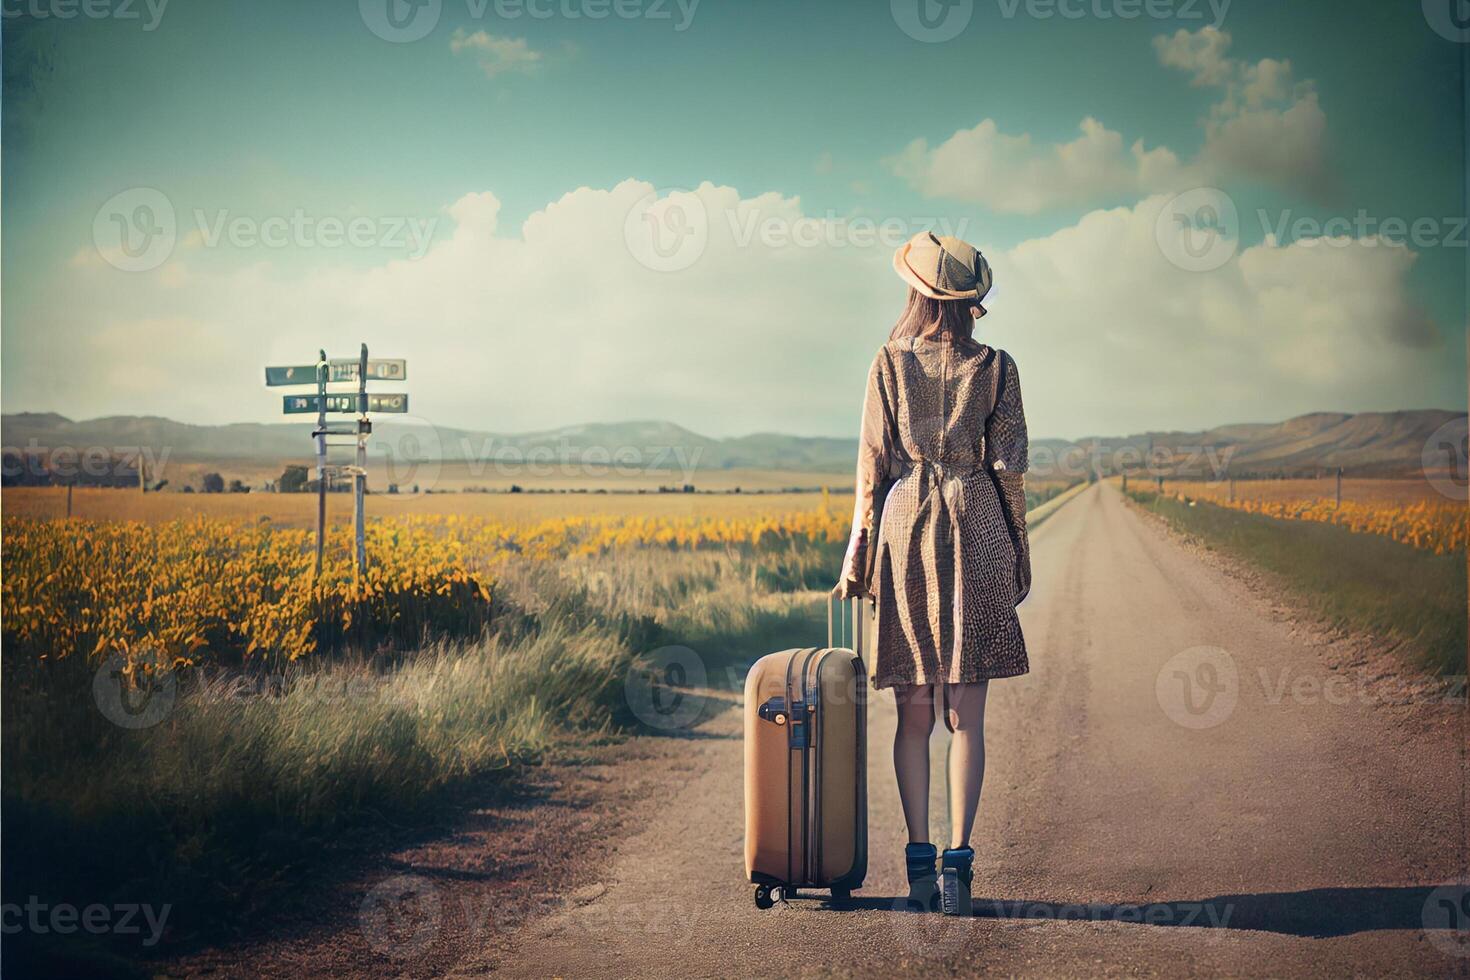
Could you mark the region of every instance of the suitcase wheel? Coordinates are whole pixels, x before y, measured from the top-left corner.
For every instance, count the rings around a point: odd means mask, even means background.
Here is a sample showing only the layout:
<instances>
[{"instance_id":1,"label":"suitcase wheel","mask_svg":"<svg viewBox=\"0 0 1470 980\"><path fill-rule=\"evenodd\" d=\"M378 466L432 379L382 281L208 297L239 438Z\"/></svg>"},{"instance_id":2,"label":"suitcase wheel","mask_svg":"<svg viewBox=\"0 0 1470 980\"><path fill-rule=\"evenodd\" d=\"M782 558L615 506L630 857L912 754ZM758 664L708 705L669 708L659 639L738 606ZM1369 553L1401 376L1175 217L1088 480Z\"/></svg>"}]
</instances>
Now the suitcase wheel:
<instances>
[{"instance_id":1,"label":"suitcase wheel","mask_svg":"<svg viewBox=\"0 0 1470 980\"><path fill-rule=\"evenodd\" d=\"M851 899L851 889L844 887L833 887L831 890L831 897L834 902L845 902Z\"/></svg>"},{"instance_id":2,"label":"suitcase wheel","mask_svg":"<svg viewBox=\"0 0 1470 980\"><path fill-rule=\"evenodd\" d=\"M757 886L754 893L754 899L756 907L763 910L772 908L774 904L774 900L771 894L771 890L769 886L763 884Z\"/></svg>"}]
</instances>

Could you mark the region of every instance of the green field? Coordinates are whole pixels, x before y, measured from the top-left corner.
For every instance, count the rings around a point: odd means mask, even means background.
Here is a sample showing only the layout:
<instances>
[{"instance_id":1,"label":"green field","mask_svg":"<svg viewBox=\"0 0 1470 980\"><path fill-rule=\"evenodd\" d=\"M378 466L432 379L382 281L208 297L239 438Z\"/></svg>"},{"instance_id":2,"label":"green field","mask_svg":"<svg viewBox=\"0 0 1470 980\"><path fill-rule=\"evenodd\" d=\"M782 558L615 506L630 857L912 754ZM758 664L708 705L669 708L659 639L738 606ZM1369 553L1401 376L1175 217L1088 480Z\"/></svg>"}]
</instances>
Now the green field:
<instances>
[{"instance_id":1,"label":"green field","mask_svg":"<svg viewBox=\"0 0 1470 980\"><path fill-rule=\"evenodd\" d=\"M1148 490L1129 490L1130 499L1164 518L1171 526L1202 541L1205 545L1264 569L1316 614L1340 628L1366 631L1404 647L1409 662L1443 675L1463 675L1467 667L1467 582L1465 553L1438 555L1378 535L1357 533L1337 525L1272 517L1229 509L1204 501L1187 502Z\"/></svg>"}]
</instances>

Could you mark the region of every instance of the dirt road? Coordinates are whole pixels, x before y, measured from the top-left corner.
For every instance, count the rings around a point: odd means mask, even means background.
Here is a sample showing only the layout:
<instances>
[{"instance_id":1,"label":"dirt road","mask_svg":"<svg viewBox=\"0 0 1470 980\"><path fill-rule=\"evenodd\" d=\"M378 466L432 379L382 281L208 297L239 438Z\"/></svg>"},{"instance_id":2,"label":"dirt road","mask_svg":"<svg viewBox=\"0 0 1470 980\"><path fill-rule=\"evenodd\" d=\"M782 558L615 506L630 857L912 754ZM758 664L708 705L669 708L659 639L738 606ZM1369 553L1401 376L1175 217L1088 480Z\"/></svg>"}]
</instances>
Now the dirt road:
<instances>
[{"instance_id":1,"label":"dirt road","mask_svg":"<svg viewBox=\"0 0 1470 980\"><path fill-rule=\"evenodd\" d=\"M1085 492L1035 532L1035 587L1021 614L1033 657L1031 675L994 684L988 721L989 767L975 839L977 915L968 921L896 911L904 836L889 756L894 716L890 699L871 707L870 878L848 910L805 899L762 913L743 878L739 714L728 710L688 744L690 766L670 777L599 885L585 890L562 911L524 926L494 950L466 950L455 975L685 977L923 973L1070 975L1470 975L1470 934L1456 904L1463 892L1434 891L1466 870L1464 711L1448 704L1390 704L1403 690L1384 681L1372 653L1296 625L1257 592L1129 507L1116 490L1103 485ZM934 743L936 821L944 821L942 726Z\"/></svg>"}]
</instances>

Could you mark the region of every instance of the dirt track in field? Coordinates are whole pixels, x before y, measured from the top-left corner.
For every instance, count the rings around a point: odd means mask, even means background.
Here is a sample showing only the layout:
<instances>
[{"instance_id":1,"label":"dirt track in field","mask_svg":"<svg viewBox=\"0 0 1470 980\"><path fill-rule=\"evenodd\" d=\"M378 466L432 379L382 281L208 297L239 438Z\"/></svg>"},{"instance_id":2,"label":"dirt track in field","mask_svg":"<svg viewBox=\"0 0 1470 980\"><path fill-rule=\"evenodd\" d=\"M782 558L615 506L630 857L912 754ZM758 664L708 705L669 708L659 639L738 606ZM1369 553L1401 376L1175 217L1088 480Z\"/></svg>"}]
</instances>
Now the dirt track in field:
<instances>
[{"instance_id":1,"label":"dirt track in field","mask_svg":"<svg viewBox=\"0 0 1470 980\"><path fill-rule=\"evenodd\" d=\"M1239 571L1177 539L1102 485L1068 503L1033 535L1034 588L1021 611L1033 663L1030 675L993 684L987 723L989 766L975 838L977 915L965 920L897 911L904 835L889 755L894 719L891 699L877 698L870 712L870 873L850 907L834 908L817 897L759 912L742 877L740 713L723 710L687 739L644 739L599 767L596 778L621 790L576 798L587 809L562 838L574 851L559 879L528 869L521 892L491 906L473 880L485 841L461 834L398 872L408 891L341 916L341 932L231 964L298 974L710 977L784 975L1033 975L1470 976L1470 921L1453 916L1459 895L1435 888L1466 877L1466 712L1461 704L1404 702L1403 669L1361 642L1302 626ZM945 836L943 727L934 742L934 838ZM543 834L527 860L557 840ZM454 925L480 916L482 929Z\"/></svg>"}]
</instances>

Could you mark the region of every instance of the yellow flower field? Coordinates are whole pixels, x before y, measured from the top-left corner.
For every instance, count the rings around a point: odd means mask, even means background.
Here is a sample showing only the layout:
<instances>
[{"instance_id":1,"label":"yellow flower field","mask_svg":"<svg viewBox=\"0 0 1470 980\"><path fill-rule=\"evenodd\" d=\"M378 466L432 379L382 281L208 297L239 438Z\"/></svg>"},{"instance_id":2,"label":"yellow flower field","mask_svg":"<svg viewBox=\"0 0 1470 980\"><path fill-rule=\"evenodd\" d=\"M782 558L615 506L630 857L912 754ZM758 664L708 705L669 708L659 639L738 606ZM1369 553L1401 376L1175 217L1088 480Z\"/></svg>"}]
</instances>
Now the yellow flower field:
<instances>
[{"instance_id":1,"label":"yellow flower field","mask_svg":"<svg viewBox=\"0 0 1470 980\"><path fill-rule=\"evenodd\" d=\"M824 502L824 506L785 514L724 518L570 517L519 525L463 515L420 515L368 521L367 530L368 572L360 582L353 571L348 528L333 528L321 577L314 576L314 534L303 529L274 527L269 523L198 518L158 523L39 520L7 516L4 520L3 614L6 649L44 658L122 655L132 664L179 665L214 660L288 660L357 643L366 646L393 640L411 644L427 631L464 633L488 622L495 566L509 555L551 561L623 548L764 548L793 542L830 543L846 539L846 516Z\"/></svg>"},{"instance_id":2,"label":"yellow flower field","mask_svg":"<svg viewBox=\"0 0 1470 980\"><path fill-rule=\"evenodd\" d=\"M1199 499L1230 508L1273 517L1336 524L1359 533L1376 534L1441 555L1465 551L1470 535L1470 510L1465 503L1439 496L1424 484L1411 481L1357 481L1345 486L1343 503L1337 505L1331 481L1237 481L1232 501L1229 482L1170 481L1166 481L1166 492L1180 499Z\"/></svg>"}]
</instances>

